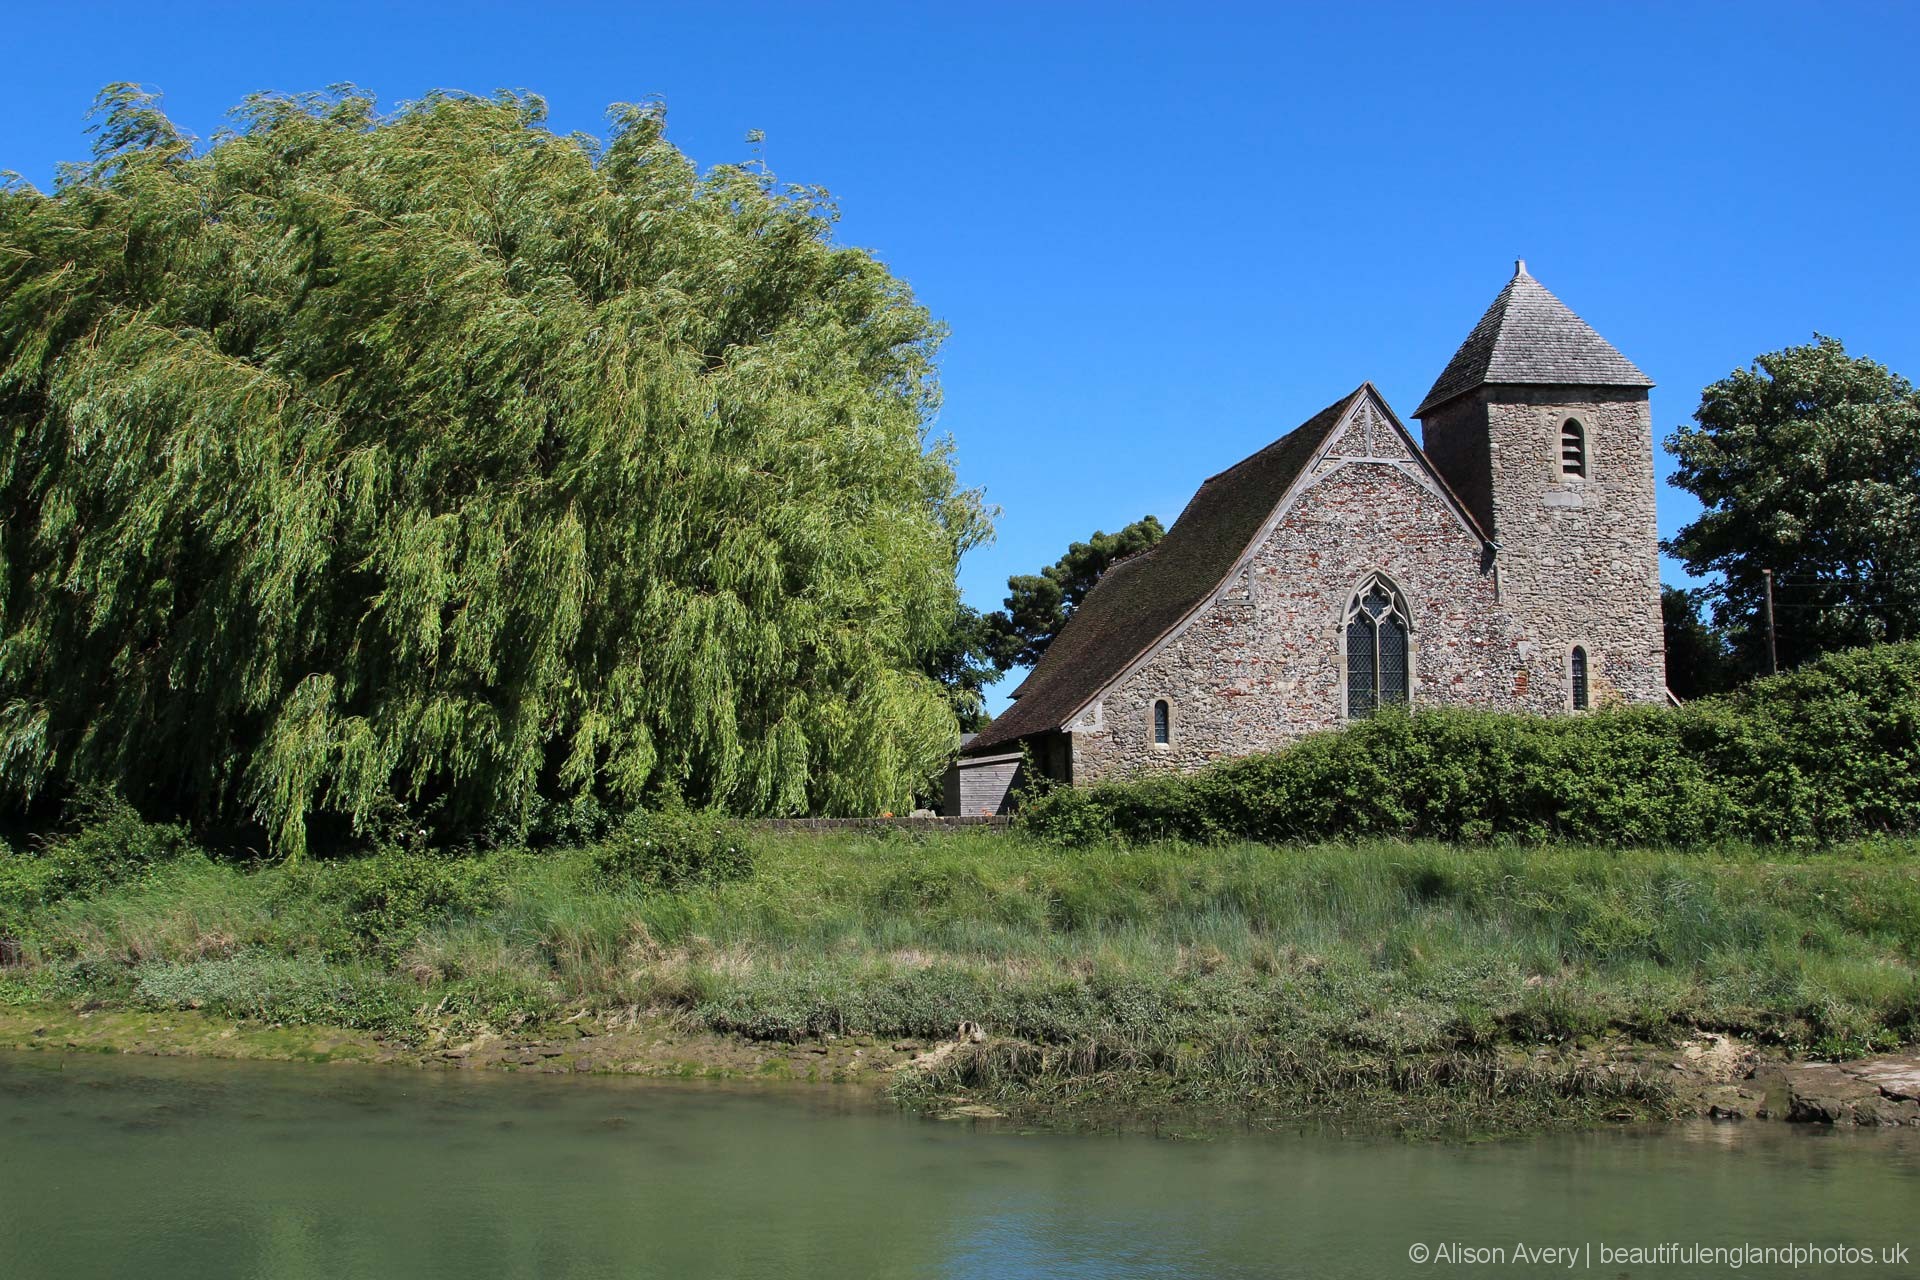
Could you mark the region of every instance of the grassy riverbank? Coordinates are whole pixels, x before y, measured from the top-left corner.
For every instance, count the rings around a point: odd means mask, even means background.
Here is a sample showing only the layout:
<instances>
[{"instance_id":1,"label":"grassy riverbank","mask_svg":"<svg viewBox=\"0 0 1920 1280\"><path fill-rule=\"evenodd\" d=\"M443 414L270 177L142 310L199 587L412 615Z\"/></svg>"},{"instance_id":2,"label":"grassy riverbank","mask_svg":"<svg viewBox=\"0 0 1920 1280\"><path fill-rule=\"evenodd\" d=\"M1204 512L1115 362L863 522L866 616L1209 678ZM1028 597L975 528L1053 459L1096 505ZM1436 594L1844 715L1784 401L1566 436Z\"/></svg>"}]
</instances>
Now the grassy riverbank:
<instances>
[{"instance_id":1,"label":"grassy riverbank","mask_svg":"<svg viewBox=\"0 0 1920 1280\"><path fill-rule=\"evenodd\" d=\"M1671 1045L1707 1030L1794 1052L1853 1055L1920 1040L1920 847L1893 841L1780 860L1742 849L1689 853L1377 843L1281 848L1253 845L1054 848L1010 833L757 834L751 877L671 890L608 886L590 849L451 858L420 854L241 868L188 851L146 865L134 878L16 916L24 964L0 972L0 1004L109 1010L190 1010L251 1023L357 1029L422 1057L496 1036L532 1038L567 1021L598 1029L634 1019L784 1053L794 1042L938 1044L972 1021L989 1037L891 1074L901 1097L928 1105L960 1096L1030 1114L1130 1114L1180 1107L1255 1118L1313 1113L1426 1127L1510 1128L1611 1115L1657 1115L1672 1107Z\"/></svg>"}]
</instances>

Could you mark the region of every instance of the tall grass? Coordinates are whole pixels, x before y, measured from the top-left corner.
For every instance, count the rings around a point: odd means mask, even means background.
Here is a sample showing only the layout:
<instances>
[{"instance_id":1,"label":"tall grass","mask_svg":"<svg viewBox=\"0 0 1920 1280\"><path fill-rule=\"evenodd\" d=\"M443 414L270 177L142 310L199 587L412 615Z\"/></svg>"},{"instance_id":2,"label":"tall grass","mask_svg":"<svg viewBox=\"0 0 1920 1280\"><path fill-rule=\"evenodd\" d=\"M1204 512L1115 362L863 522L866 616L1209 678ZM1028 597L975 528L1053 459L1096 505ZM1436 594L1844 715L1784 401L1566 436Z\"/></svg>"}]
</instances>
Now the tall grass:
<instances>
[{"instance_id":1,"label":"tall grass","mask_svg":"<svg viewBox=\"0 0 1920 1280\"><path fill-rule=\"evenodd\" d=\"M555 1001L589 1007L659 1003L693 1010L714 1025L758 1035L944 1033L964 1019L1056 1043L1118 1027L1198 1033L1222 1015L1255 1030L1312 1028L1353 1041L1394 1040L1406 1048L1454 1043L1482 1024L1520 1041L1619 1029L1650 1036L1678 1026L1719 1026L1792 1043L1876 1044L1910 1036L1920 1004L1920 879L1908 845L1889 843L1778 863L1738 849L1712 854L1369 843L1294 848L1166 845L1064 851L1012 835L960 833L930 837L854 834L761 836L753 878L661 892L608 884L594 875L590 851L471 860L461 874L484 892L423 894L356 916L355 864L243 871L190 857L136 883L51 905L33 916L24 939L33 964L136 980L146 965L190 965L252 954L375 966L428 992L453 983L540 985Z\"/></svg>"},{"instance_id":2,"label":"tall grass","mask_svg":"<svg viewBox=\"0 0 1920 1280\"><path fill-rule=\"evenodd\" d=\"M1920 1038L1920 845L1886 840L1783 861L1735 847L1704 853L1373 842L1302 847L1166 844L1065 850L1012 833L758 835L752 877L662 891L603 878L592 849L451 859L423 854L245 870L188 855L117 887L33 910L22 931L28 966L0 973L0 1001L64 995L150 1007L193 1005L271 1021L345 1023L414 1039L525 1026L574 1012L651 1008L744 1036L782 1040L822 1034L947 1038L965 1020L1017 1044L956 1061L950 1070L1055 1093L1085 1084L1082 1067L1143 1072L1199 1098L1287 1078L1303 1089L1486 1089L1523 1082L1602 1103L1615 1095L1570 1068L1503 1065L1500 1055L1610 1036L1657 1042L1705 1028L1825 1053L1856 1054Z\"/></svg>"}]
</instances>

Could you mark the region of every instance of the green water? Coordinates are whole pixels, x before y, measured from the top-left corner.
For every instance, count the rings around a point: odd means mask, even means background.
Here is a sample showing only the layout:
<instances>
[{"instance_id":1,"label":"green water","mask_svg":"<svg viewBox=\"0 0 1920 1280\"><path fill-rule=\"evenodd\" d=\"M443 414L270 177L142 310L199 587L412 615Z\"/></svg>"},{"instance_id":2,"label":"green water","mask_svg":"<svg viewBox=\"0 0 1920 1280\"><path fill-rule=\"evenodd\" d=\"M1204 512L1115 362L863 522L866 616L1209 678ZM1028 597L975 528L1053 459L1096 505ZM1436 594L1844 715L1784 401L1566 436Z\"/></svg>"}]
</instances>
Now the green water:
<instances>
[{"instance_id":1,"label":"green water","mask_svg":"<svg viewBox=\"0 0 1920 1280\"><path fill-rule=\"evenodd\" d=\"M1228 1277L1920 1275L1920 1133L1818 1133L1763 1123L1585 1135L1464 1147L1327 1136L1248 1136L1206 1142L1032 1134L901 1116L830 1089L780 1090L115 1057L0 1054L0 1277L568 1277ZM1846 1266L1604 1265L1599 1248L1681 1242L1907 1247L1909 1261ZM1410 1249L1452 1243L1508 1250L1505 1264L1411 1263ZM1570 1267L1511 1260L1520 1244L1594 1250Z\"/></svg>"}]
</instances>

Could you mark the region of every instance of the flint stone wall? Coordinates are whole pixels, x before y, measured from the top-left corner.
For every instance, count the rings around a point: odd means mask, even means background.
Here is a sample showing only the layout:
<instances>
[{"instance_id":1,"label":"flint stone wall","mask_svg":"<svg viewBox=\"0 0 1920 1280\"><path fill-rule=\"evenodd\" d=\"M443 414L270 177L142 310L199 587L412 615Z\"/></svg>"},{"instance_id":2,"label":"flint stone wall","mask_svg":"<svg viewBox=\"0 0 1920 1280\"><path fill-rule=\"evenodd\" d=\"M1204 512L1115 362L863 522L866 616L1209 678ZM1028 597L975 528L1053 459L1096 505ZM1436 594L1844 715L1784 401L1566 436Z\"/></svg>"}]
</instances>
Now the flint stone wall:
<instances>
[{"instance_id":1,"label":"flint stone wall","mask_svg":"<svg viewBox=\"0 0 1920 1280\"><path fill-rule=\"evenodd\" d=\"M1661 616L1652 432L1645 390L1502 385L1480 388L1434 409L1424 422L1424 449L1500 547L1501 600L1519 635L1563 660L1539 664L1534 679L1551 682L1561 706L1570 706L1570 656L1575 644L1588 651L1592 705L1614 700L1653 704L1665 701L1665 655ZM1586 476L1564 475L1560 465L1561 431L1568 419L1580 422L1586 445Z\"/></svg>"},{"instance_id":2,"label":"flint stone wall","mask_svg":"<svg viewBox=\"0 0 1920 1280\"><path fill-rule=\"evenodd\" d=\"M1441 409L1427 421L1426 453L1501 548L1493 556L1415 461L1402 438L1368 403L1361 406L1245 566L1162 647L1070 724L1073 782L1083 783L1164 770L1189 770L1220 759L1274 749L1346 721L1344 617L1355 590L1378 571L1401 591L1412 617L1410 686L1413 703L1553 714L1571 709L1571 648L1578 643L1589 652L1590 701L1662 702L1665 696L1650 428L1645 393L1556 388L1481 389ZM1569 415L1580 419L1587 435L1588 477L1559 475L1560 426ZM1153 707L1162 698L1170 705L1170 743L1153 742ZM1460 444L1482 430L1488 439L1475 450Z\"/></svg>"}]
</instances>

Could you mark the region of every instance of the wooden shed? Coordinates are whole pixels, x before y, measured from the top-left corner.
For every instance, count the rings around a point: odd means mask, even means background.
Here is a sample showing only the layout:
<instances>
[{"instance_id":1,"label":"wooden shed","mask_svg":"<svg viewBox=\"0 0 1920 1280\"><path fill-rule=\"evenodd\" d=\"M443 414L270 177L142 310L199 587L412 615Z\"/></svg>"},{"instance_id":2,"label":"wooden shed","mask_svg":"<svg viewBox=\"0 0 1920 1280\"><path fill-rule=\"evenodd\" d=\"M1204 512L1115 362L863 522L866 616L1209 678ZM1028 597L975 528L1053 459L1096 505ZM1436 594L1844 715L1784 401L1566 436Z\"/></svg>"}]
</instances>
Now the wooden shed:
<instances>
[{"instance_id":1,"label":"wooden shed","mask_svg":"<svg viewBox=\"0 0 1920 1280\"><path fill-rule=\"evenodd\" d=\"M1008 814L1012 809L1011 794L1018 781L1022 753L1016 750L972 756L963 755L949 765L943 781L941 815L952 817L976 817ZM962 751L975 735L962 735Z\"/></svg>"}]
</instances>

